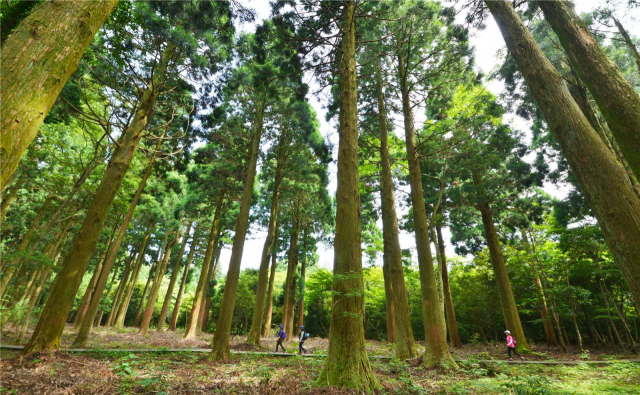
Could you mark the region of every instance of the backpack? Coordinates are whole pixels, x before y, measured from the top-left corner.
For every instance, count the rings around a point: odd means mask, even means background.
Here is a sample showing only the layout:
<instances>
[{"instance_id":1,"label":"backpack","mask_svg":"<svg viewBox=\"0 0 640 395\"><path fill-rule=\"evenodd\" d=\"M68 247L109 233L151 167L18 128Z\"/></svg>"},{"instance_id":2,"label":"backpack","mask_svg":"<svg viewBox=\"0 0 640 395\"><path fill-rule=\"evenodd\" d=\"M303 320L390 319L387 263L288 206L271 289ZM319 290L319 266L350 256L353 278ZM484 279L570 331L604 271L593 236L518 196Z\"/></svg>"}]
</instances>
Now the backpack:
<instances>
[{"instance_id":1,"label":"backpack","mask_svg":"<svg viewBox=\"0 0 640 395\"><path fill-rule=\"evenodd\" d=\"M286 333L283 329L281 332L281 337L282 339L286 339Z\"/></svg>"}]
</instances>

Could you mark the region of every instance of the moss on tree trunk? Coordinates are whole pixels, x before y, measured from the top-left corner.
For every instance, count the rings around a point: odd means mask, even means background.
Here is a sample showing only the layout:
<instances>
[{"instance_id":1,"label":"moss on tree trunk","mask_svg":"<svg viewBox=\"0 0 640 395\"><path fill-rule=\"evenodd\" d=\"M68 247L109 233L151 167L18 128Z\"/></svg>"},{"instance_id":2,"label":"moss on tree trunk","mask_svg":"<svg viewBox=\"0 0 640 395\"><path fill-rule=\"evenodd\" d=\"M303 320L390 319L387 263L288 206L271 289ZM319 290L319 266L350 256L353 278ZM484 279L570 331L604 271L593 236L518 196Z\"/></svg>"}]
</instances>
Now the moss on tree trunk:
<instances>
[{"instance_id":1,"label":"moss on tree trunk","mask_svg":"<svg viewBox=\"0 0 640 395\"><path fill-rule=\"evenodd\" d=\"M239 211L229 265L215 334L212 341L212 351L209 357L212 360L226 360L230 358L229 339L238 284L243 249L246 235L249 224L249 216L257 167L257 162L260 149L260 141L262 136L265 107L265 101L263 97L256 110L256 120L254 124L250 155L247 166L243 191L241 198Z\"/></svg>"},{"instance_id":2,"label":"moss on tree trunk","mask_svg":"<svg viewBox=\"0 0 640 395\"><path fill-rule=\"evenodd\" d=\"M371 368L365 347L363 319L364 311L364 289L361 250L360 207L358 163L357 85L357 74L355 54L355 1L344 1L341 28L342 35L338 57L340 78L339 87L339 138L337 172L335 244L334 245L334 266L332 317L329 335L329 347L326 361L318 379L319 385L344 387L372 391L380 386Z\"/></svg>"},{"instance_id":3,"label":"moss on tree trunk","mask_svg":"<svg viewBox=\"0 0 640 395\"><path fill-rule=\"evenodd\" d=\"M511 52L531 92L543 113L548 124L570 166L586 199L599 223L614 260L622 272L634 299L636 310L640 311L640 202L630 184L623 168L612 153L608 150L571 96L562 78L545 56L509 2L505 0L484 1L494 17Z\"/></svg>"},{"instance_id":4,"label":"moss on tree trunk","mask_svg":"<svg viewBox=\"0 0 640 395\"><path fill-rule=\"evenodd\" d=\"M83 54L97 32L117 4L117 0L90 1L46 1L31 12L3 44L0 56L2 67L2 78L0 84L0 95L2 102L0 109L0 186L3 186L15 170L24 151L36 135L41 125L68 79L75 71Z\"/></svg>"}]
</instances>

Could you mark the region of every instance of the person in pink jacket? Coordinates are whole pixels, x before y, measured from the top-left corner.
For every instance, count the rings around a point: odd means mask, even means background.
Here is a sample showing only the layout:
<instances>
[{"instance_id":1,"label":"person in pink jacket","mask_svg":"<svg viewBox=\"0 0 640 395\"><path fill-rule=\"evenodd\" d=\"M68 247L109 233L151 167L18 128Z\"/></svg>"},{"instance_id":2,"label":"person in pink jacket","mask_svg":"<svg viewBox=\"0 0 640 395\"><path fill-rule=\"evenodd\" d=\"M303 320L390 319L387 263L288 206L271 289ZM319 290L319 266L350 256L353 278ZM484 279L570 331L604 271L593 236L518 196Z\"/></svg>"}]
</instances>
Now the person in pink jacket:
<instances>
[{"instance_id":1,"label":"person in pink jacket","mask_svg":"<svg viewBox=\"0 0 640 395\"><path fill-rule=\"evenodd\" d=\"M515 348L517 343L515 339L511 334L509 330L507 330L503 333L505 333L507 337L506 336L507 345L508 349L509 361L513 361L512 357L512 353L520 357L523 362L525 359L524 357L517 353L516 349Z\"/></svg>"}]
</instances>

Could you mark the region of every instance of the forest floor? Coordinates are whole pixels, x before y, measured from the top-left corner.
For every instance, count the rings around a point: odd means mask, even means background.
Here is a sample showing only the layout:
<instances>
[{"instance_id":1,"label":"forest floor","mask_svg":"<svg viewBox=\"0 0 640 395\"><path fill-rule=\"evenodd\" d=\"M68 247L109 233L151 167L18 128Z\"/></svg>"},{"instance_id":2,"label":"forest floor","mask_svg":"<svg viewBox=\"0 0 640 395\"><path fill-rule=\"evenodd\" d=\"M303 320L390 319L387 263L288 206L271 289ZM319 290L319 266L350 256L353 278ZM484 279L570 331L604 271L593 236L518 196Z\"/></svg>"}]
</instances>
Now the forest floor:
<instances>
[{"instance_id":1,"label":"forest floor","mask_svg":"<svg viewBox=\"0 0 640 395\"><path fill-rule=\"evenodd\" d=\"M90 338L87 348L94 348L93 352L80 354L44 353L21 358L16 351L1 350L0 359L0 394L217 394L349 394L353 392L328 388L319 388L314 385L323 364L323 358L278 358L262 355L236 355L231 361L209 362L206 353L181 352L169 353L137 353L104 351L108 349L141 349L208 348L212 335L202 334L195 340L183 341L181 332L152 333L141 337L131 327L119 331L98 327ZM383 388L376 393L401 394L602 394L640 394L640 363L616 362L604 366L581 364L566 366L531 365L505 362L504 347L489 345L466 345L452 351L455 359L460 360L458 370L446 371L421 367L420 358L403 362L395 360L371 359L372 366ZM580 360L579 353L561 353L545 346L533 346L534 352L526 357L538 360ZM238 351L273 351L275 340L265 339L260 348L244 345L245 336L232 337L231 349ZM617 360L636 357L611 350L592 348L590 354L592 360ZM370 355L391 356L394 350L384 342L366 341ZM305 345L309 353L324 354L328 344L327 339L311 338ZM5 326L1 340L2 345L15 344L15 333ZM76 332L69 325L63 335L62 348L69 347ZM287 351L297 351L297 344L291 341L287 346Z\"/></svg>"}]
</instances>

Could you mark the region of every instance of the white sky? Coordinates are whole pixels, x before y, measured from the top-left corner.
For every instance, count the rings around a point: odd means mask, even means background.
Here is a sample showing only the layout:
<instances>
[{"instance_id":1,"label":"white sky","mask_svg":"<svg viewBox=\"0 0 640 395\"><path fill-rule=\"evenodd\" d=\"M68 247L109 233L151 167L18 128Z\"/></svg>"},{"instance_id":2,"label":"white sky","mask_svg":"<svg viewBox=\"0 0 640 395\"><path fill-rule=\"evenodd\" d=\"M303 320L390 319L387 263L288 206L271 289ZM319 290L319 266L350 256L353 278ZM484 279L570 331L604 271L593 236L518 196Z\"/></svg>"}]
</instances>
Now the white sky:
<instances>
[{"instance_id":1,"label":"white sky","mask_svg":"<svg viewBox=\"0 0 640 395\"><path fill-rule=\"evenodd\" d=\"M471 28L472 35L470 41L475 48L476 69L487 75L500 63L498 52L505 47L503 39L497 26L491 17L486 20L487 29L480 31ZM244 248L242 263L242 268L258 268L260 263L260 257L266 235L265 231L252 227L252 234L247 237ZM335 123L326 123L324 106L315 97L311 97L310 102L318 114L321 126L320 131L334 146L334 160L337 154L338 138ZM630 33L636 35L640 34L640 9L618 16ZM256 10L258 23L269 16L270 12L268 1L264 0L242 0L239 2ZM318 243L319 266L330 269L333 265L333 249ZM589 12L604 4L606 0L575 0L576 8L579 13ZM412 249L415 263L415 240L413 234L401 231L400 238L401 247ZM529 131L529 126L526 121L513 114L508 114L506 118L517 128L524 131ZM568 193L569 188L546 185L545 191L555 197L562 198ZM222 273L226 273L231 253L229 245L221 253L220 261ZM329 192L333 197L336 187L336 167L334 163L330 167L330 179ZM503 91L504 85L499 81L492 81L485 84L487 88L497 95ZM449 243L450 233L446 228L444 234L448 257L454 256L453 246ZM245 24L240 26L241 30L254 31L255 24ZM311 91L318 86L307 77L306 81L312 86ZM398 212L399 218L407 212ZM451 1L442 1L446 5L450 5ZM396 200L402 198L397 195Z\"/></svg>"}]
</instances>

